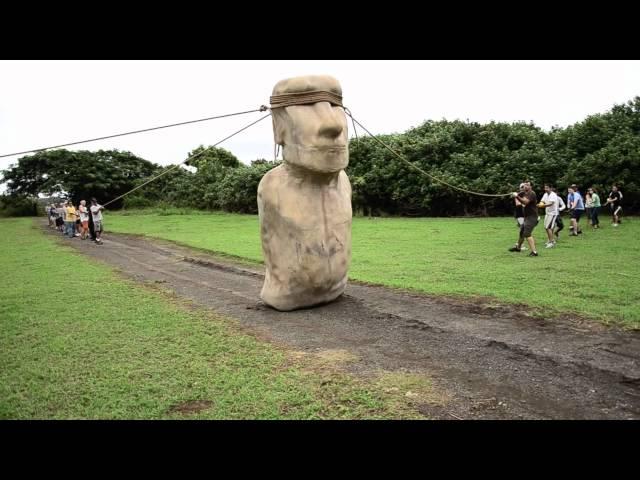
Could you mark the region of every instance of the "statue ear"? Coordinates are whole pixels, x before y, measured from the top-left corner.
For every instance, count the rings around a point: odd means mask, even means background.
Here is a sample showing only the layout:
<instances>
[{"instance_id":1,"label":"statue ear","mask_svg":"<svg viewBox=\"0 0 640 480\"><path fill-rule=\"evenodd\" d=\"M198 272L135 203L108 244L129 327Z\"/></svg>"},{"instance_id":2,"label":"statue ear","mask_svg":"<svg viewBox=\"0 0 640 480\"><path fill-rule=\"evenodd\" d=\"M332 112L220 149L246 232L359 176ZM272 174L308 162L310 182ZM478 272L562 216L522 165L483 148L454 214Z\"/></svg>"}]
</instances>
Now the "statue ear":
<instances>
[{"instance_id":1,"label":"statue ear","mask_svg":"<svg viewBox=\"0 0 640 480\"><path fill-rule=\"evenodd\" d=\"M275 144L280 145L284 145L284 134L285 130L284 125L284 121L282 117L282 112L278 111L281 109L277 109L279 110L272 113L272 120L274 136L274 140Z\"/></svg>"}]
</instances>

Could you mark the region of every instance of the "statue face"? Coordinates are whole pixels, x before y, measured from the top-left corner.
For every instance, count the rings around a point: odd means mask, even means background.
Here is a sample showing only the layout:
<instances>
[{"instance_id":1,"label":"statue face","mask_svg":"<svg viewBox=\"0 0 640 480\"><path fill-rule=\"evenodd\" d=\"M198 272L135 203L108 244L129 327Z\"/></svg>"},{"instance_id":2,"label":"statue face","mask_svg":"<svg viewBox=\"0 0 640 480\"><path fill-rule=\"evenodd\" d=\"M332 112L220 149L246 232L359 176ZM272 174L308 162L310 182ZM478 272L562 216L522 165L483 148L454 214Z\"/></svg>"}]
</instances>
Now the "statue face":
<instances>
[{"instance_id":1,"label":"statue face","mask_svg":"<svg viewBox=\"0 0 640 480\"><path fill-rule=\"evenodd\" d=\"M317 173L336 173L348 166L348 157L347 119L343 108L328 101L320 101L311 104L293 105L273 109L273 118L274 138L276 143L283 146L283 156L285 163ZM326 76L308 76L292 78L279 82L274 89L274 96L290 93L303 93L309 91L326 91L341 95L340 85L334 78Z\"/></svg>"},{"instance_id":2,"label":"statue face","mask_svg":"<svg viewBox=\"0 0 640 480\"><path fill-rule=\"evenodd\" d=\"M342 107L335 106L328 102L320 102L310 105L297 105L280 108L274 111L274 127L276 142L283 145L283 158L286 163L312 171L322 173L334 173L346 168L348 164L348 153L347 122L345 113Z\"/></svg>"}]
</instances>

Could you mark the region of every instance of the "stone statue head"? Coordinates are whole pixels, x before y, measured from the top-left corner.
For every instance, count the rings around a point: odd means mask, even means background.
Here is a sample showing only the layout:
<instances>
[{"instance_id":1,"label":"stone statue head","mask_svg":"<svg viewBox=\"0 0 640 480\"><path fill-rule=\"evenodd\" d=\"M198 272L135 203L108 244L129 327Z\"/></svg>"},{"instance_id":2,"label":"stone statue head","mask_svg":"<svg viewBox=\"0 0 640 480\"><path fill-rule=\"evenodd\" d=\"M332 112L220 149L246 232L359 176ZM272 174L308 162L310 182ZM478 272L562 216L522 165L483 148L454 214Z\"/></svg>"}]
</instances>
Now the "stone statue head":
<instances>
[{"instance_id":1,"label":"stone statue head","mask_svg":"<svg viewBox=\"0 0 640 480\"><path fill-rule=\"evenodd\" d=\"M342 90L339 83L334 77L324 76L302 76L283 80L277 83L273 89L272 106L273 126L275 143L283 147L283 159L286 164L316 173L335 173L347 167L348 161L347 119L341 101ZM286 106L277 107L278 103L276 99Z\"/></svg>"}]
</instances>

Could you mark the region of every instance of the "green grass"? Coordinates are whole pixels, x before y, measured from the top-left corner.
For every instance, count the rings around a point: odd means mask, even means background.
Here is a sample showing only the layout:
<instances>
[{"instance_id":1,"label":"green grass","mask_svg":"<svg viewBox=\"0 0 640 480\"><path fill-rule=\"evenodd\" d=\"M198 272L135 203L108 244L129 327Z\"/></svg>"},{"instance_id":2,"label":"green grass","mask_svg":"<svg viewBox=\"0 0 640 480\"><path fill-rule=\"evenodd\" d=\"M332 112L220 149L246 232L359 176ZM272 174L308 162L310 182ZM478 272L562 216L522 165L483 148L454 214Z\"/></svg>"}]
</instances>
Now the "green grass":
<instances>
[{"instance_id":1,"label":"green grass","mask_svg":"<svg viewBox=\"0 0 640 480\"><path fill-rule=\"evenodd\" d=\"M610 226L609 218L603 212L601 230L591 231L585 226L583 236L568 238L568 219L560 241L555 249L544 250L545 233L540 224L534 231L541 257L529 258L526 253L514 254L506 250L518 240L515 222L512 218L473 219L399 218L353 218L353 253L350 278L363 281L435 294L492 297L502 302L527 304L549 315L579 315L640 329L640 292L638 288L640 257L640 223L635 219L627 219L617 230ZM262 260L257 216L216 213L202 214L163 215L157 213L129 212L125 214L107 214L106 230L143 234L258 262Z\"/></svg>"},{"instance_id":2,"label":"green grass","mask_svg":"<svg viewBox=\"0 0 640 480\"><path fill-rule=\"evenodd\" d=\"M121 278L107 266L93 262L35 229L31 219L0 220L0 266L3 273L0 279L0 419L100 419L213 418L235 419L310 418L398 418L419 416L406 403L400 406L374 382L366 383L321 363L314 357L297 355L243 333L234 322L182 304L154 288L138 286ZM194 412L176 411L174 407L194 403L207 408Z\"/></svg>"}]
</instances>

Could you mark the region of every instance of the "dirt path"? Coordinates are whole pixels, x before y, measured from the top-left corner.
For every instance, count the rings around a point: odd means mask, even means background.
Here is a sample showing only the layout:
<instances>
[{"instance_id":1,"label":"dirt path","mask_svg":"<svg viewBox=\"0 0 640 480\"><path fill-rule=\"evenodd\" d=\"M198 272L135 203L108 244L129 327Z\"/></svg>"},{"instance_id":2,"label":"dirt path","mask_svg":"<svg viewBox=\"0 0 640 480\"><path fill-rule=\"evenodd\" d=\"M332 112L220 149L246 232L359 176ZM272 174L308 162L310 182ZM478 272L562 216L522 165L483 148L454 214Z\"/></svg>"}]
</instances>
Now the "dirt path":
<instances>
[{"instance_id":1,"label":"dirt path","mask_svg":"<svg viewBox=\"0 0 640 480\"><path fill-rule=\"evenodd\" d=\"M262 282L262 271L166 242L108 233L102 247L80 239L62 240L87 255L117 268L125 275L141 282L156 282L195 303L235 318L262 338L302 351L345 351L356 359L343 367L355 374L367 376L383 371L419 372L429 376L438 392L448 399L444 405L426 403L418 408L432 418L453 419L509 418L544 419L640 419L640 332L624 332L589 322L575 322L563 319L544 320L527 315L522 308L484 305L480 302L464 302L403 292L386 288L350 283L344 296L334 303L313 309L282 313L263 306L258 297Z\"/></svg>"}]
</instances>

